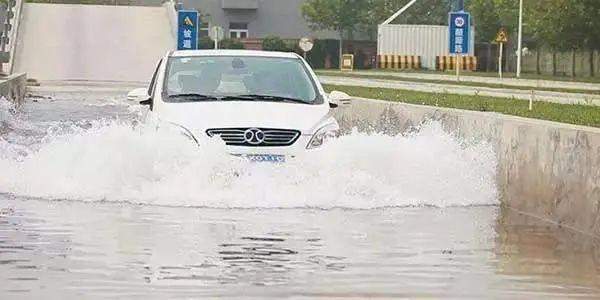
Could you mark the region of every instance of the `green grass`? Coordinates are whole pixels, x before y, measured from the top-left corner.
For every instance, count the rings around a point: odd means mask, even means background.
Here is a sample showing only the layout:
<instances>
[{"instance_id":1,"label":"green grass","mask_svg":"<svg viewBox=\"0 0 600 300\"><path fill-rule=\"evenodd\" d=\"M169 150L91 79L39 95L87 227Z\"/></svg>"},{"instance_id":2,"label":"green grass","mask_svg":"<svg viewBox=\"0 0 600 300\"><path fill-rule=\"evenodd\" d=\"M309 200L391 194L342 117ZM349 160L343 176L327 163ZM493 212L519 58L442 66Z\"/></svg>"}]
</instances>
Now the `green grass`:
<instances>
[{"instance_id":1,"label":"green grass","mask_svg":"<svg viewBox=\"0 0 600 300\"><path fill-rule=\"evenodd\" d=\"M596 95L600 95L600 85L597 90L585 90L565 88L532 87L519 86L504 84L483 83L462 81L458 82L454 80L438 80L415 78L408 78L391 75L359 74L336 72L320 70L320 71L315 72L320 75L358 78L388 80L411 82L431 83L438 84L447 84L463 86L478 87L498 88L522 90L527 90L550 91L554 92L577 93Z\"/></svg>"},{"instance_id":2,"label":"green grass","mask_svg":"<svg viewBox=\"0 0 600 300\"><path fill-rule=\"evenodd\" d=\"M557 76L541 74L540 75L531 73L521 73L521 79L544 80L572 82L595 83L600 83L600 75L595 77L588 77L590 76L583 77ZM363 71L368 72L373 71L378 72L401 73L422 73L426 74L449 75L454 75L456 74L454 70L443 71L431 70L412 70L408 69L404 70L390 69L372 69L368 70L356 70L359 71ZM475 72L461 72L461 76L498 77L498 72L485 72L477 71ZM504 78L516 78L516 73L504 72L503 75ZM337 71L330 69L320 69L320 71Z\"/></svg>"},{"instance_id":3,"label":"green grass","mask_svg":"<svg viewBox=\"0 0 600 300\"><path fill-rule=\"evenodd\" d=\"M572 82L595 83L600 83L600 77L588 77L590 76L583 77L557 76L541 74L526 73L521 73L521 79L543 80L558 81ZM464 74L466 76L471 76L494 77L498 77L498 72L469 72ZM508 78L517 78L515 73L507 73L503 73L503 77ZM455 74L455 70L451 72L441 72L443 73L447 73L447 75L451 75Z\"/></svg>"},{"instance_id":4,"label":"green grass","mask_svg":"<svg viewBox=\"0 0 600 300\"><path fill-rule=\"evenodd\" d=\"M423 105L440 107L462 109L474 111L493 112L529 118L546 120L585 126L600 127L600 107L592 106L561 104L545 102L534 102L532 111L528 110L529 102L522 100L481 96L447 94L431 93L392 89L362 87L333 85L324 85L324 88L328 91L336 90L345 92L355 97L377 99Z\"/></svg>"}]
</instances>

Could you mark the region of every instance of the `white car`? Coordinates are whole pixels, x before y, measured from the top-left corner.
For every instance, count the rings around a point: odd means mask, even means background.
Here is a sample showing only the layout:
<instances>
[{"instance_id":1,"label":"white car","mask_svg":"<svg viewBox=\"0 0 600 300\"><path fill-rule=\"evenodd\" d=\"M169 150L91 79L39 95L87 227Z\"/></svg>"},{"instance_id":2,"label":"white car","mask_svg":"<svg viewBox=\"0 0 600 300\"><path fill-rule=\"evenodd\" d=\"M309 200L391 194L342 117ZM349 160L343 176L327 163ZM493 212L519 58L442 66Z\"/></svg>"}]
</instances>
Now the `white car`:
<instances>
[{"instance_id":1,"label":"white car","mask_svg":"<svg viewBox=\"0 0 600 300\"><path fill-rule=\"evenodd\" d=\"M340 105L351 103L348 94L336 91L326 94L313 71L303 58L294 53L240 50L172 51L160 60L148 88L132 90L128 95L128 99L148 106L159 119L175 125L196 142L204 138L219 138L225 141L228 153L245 156L256 161L285 161L285 156L294 156L301 152L320 147L327 139L337 135L339 127L331 112Z\"/></svg>"}]
</instances>

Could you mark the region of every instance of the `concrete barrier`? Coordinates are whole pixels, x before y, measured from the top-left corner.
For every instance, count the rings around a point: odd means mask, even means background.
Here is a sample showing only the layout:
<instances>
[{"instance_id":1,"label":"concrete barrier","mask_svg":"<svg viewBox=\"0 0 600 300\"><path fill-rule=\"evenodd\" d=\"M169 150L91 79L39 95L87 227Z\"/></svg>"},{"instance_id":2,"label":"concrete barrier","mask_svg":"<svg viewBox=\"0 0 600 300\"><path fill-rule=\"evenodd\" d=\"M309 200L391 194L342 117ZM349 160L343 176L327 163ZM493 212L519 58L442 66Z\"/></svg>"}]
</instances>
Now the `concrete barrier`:
<instances>
[{"instance_id":1,"label":"concrete barrier","mask_svg":"<svg viewBox=\"0 0 600 300\"><path fill-rule=\"evenodd\" d=\"M17 107L23 104L25 96L26 88L26 76L25 72L20 74L15 74L7 76L6 78L0 79L0 96L4 97L10 101L15 103Z\"/></svg>"},{"instance_id":2,"label":"concrete barrier","mask_svg":"<svg viewBox=\"0 0 600 300\"><path fill-rule=\"evenodd\" d=\"M590 234L600 237L600 129L508 116L495 113L476 112L432 107L365 99L356 99L352 105L336 112L339 121L343 129L355 127L364 131L376 130L391 134L400 133L429 120L438 120L444 129L466 139L476 139L489 141L496 151L498 163L497 183L502 203L521 212Z\"/></svg>"}]
</instances>

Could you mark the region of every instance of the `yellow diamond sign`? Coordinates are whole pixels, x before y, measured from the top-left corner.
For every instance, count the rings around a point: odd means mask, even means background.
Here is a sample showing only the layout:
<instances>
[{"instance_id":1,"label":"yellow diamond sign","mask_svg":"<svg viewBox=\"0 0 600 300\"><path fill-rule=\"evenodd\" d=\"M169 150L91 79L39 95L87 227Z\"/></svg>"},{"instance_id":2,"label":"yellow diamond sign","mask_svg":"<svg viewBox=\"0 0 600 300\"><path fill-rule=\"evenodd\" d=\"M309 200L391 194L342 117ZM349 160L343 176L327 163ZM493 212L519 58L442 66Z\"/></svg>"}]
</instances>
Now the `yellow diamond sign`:
<instances>
[{"instance_id":1,"label":"yellow diamond sign","mask_svg":"<svg viewBox=\"0 0 600 300\"><path fill-rule=\"evenodd\" d=\"M500 43L507 43L508 41L508 36L507 32L505 28L501 28L498 33L495 39L495 42Z\"/></svg>"}]
</instances>

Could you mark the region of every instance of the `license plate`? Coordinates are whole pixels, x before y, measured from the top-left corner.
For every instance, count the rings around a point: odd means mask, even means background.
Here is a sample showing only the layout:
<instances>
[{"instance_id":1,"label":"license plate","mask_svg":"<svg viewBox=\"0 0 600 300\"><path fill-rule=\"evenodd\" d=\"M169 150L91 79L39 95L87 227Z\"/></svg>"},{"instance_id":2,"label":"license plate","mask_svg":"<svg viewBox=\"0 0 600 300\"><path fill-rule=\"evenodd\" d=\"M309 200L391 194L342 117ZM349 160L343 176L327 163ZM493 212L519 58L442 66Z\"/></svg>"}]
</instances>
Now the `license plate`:
<instances>
[{"instance_id":1,"label":"license plate","mask_svg":"<svg viewBox=\"0 0 600 300\"><path fill-rule=\"evenodd\" d=\"M249 161L254 162L264 162L279 163L283 163L286 161L286 157L283 155L260 154L259 154L255 155L247 155L245 156Z\"/></svg>"}]
</instances>

